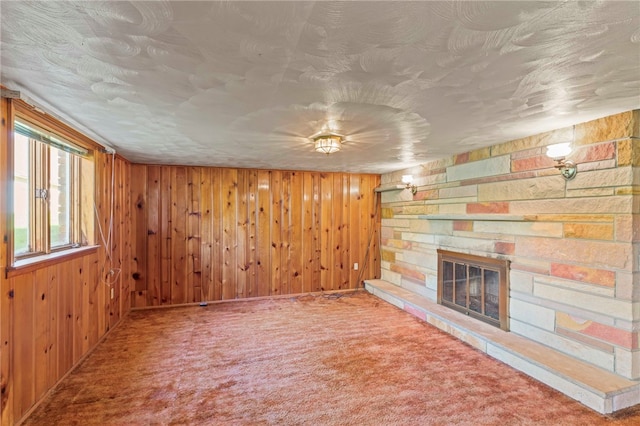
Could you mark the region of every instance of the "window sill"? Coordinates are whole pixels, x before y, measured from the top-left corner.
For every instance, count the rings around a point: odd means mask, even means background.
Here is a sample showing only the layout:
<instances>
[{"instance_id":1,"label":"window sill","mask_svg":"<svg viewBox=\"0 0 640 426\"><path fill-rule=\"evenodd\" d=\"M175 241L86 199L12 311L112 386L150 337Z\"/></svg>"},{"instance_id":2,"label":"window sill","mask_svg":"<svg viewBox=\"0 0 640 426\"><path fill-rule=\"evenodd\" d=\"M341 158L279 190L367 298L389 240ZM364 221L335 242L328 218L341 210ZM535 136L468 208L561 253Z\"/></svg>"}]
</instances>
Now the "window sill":
<instances>
[{"instance_id":1,"label":"window sill","mask_svg":"<svg viewBox=\"0 0 640 426\"><path fill-rule=\"evenodd\" d=\"M45 255L38 256L20 260L15 262L13 266L8 266L6 269L5 277L10 278L42 268L50 266L61 262L96 253L99 247L98 245L92 245L69 249Z\"/></svg>"}]
</instances>

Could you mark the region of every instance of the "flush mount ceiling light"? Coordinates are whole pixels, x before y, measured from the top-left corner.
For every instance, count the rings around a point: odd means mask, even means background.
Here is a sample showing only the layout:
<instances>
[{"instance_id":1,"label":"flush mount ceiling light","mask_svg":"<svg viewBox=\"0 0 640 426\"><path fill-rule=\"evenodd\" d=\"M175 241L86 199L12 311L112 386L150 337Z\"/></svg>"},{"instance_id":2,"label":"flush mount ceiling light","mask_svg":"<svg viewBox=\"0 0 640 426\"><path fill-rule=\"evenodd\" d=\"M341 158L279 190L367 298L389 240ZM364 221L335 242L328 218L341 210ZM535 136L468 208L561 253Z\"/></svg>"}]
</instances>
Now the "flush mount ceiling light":
<instances>
[{"instance_id":1,"label":"flush mount ceiling light","mask_svg":"<svg viewBox=\"0 0 640 426\"><path fill-rule=\"evenodd\" d=\"M564 143L560 143L548 146L547 149L546 155L558 163L555 166L561 173L563 177L567 180L573 179L577 173L577 166L574 162L564 159L572 152L571 144L568 142Z\"/></svg>"},{"instance_id":2,"label":"flush mount ceiling light","mask_svg":"<svg viewBox=\"0 0 640 426\"><path fill-rule=\"evenodd\" d=\"M325 132L312 136L310 139L314 140L315 151L326 154L329 154L337 152L341 149L342 141L344 140L343 136L330 132Z\"/></svg>"}]
</instances>

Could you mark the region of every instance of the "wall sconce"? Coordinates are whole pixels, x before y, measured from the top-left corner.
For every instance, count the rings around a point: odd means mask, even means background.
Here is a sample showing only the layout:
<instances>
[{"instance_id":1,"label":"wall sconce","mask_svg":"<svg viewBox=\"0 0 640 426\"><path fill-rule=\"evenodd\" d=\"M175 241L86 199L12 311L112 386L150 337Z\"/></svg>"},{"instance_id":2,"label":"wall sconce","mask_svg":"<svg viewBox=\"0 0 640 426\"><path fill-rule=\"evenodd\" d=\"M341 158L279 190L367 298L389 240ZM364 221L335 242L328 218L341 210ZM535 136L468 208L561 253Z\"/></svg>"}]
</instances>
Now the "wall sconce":
<instances>
[{"instance_id":1,"label":"wall sconce","mask_svg":"<svg viewBox=\"0 0 640 426\"><path fill-rule=\"evenodd\" d=\"M413 180L413 176L411 175L403 175L402 178L402 183L406 185L404 189L410 190L413 195L417 194L417 189L416 185L412 185Z\"/></svg>"},{"instance_id":2,"label":"wall sconce","mask_svg":"<svg viewBox=\"0 0 640 426\"><path fill-rule=\"evenodd\" d=\"M564 143L560 143L548 146L547 149L546 155L558 163L554 166L558 169L563 177L567 180L573 179L577 173L577 165L573 162L569 160L565 160L565 157L570 154L572 150L569 142Z\"/></svg>"}]
</instances>

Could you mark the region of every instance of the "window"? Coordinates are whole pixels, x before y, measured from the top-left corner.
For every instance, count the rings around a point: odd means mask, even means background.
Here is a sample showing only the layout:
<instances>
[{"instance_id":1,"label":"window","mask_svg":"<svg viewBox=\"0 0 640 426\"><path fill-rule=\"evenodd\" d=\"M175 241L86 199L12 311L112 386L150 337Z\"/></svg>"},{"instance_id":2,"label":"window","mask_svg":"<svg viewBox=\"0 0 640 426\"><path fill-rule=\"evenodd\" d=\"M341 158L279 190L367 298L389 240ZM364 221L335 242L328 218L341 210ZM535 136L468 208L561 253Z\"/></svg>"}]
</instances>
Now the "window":
<instances>
[{"instance_id":1,"label":"window","mask_svg":"<svg viewBox=\"0 0 640 426\"><path fill-rule=\"evenodd\" d=\"M90 151L66 137L41 125L33 117L17 114L14 123L13 158L13 254L14 262L65 250L89 244L91 239L88 232L94 226L87 223L87 217L92 217L92 210L81 200L93 200L93 165L90 159Z\"/></svg>"}]
</instances>

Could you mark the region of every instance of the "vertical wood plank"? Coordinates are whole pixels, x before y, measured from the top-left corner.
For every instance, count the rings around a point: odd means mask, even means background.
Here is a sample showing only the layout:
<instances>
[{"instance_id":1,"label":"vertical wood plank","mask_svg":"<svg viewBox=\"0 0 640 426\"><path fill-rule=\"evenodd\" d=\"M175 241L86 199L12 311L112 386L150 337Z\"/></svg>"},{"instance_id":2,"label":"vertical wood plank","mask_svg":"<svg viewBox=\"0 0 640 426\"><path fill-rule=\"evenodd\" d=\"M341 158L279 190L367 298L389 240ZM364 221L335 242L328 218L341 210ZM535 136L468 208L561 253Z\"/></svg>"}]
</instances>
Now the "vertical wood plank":
<instances>
[{"instance_id":1,"label":"vertical wood plank","mask_svg":"<svg viewBox=\"0 0 640 426\"><path fill-rule=\"evenodd\" d=\"M321 186L321 211L320 224L321 228L320 239L320 286L322 291L333 290L332 276L333 266L332 259L333 261L332 239L333 235L332 228L332 207L333 174L325 173L320 173Z\"/></svg>"},{"instance_id":2,"label":"vertical wood plank","mask_svg":"<svg viewBox=\"0 0 640 426\"><path fill-rule=\"evenodd\" d=\"M200 227L200 220L201 216L200 205L200 168L196 167L190 167L188 171L188 198L189 208L187 222L188 229L187 244L188 253L187 272L187 302L199 302L202 300L201 287L201 257L200 248L201 244Z\"/></svg>"},{"instance_id":3,"label":"vertical wood plank","mask_svg":"<svg viewBox=\"0 0 640 426\"><path fill-rule=\"evenodd\" d=\"M72 325L73 329L72 336L72 366L78 362L83 354L83 332L82 328L84 315L83 308L83 262L82 258L78 258L70 262L71 269L70 274L70 290L72 294Z\"/></svg>"},{"instance_id":4,"label":"vertical wood plank","mask_svg":"<svg viewBox=\"0 0 640 426\"><path fill-rule=\"evenodd\" d=\"M223 296L223 272L222 263L224 262L223 247L223 238L222 234L223 226L223 192L222 169L217 168L212 171L212 181L213 219L212 231L213 251L213 275L214 295L213 300L222 300Z\"/></svg>"},{"instance_id":5,"label":"vertical wood plank","mask_svg":"<svg viewBox=\"0 0 640 426\"><path fill-rule=\"evenodd\" d=\"M332 257L331 268L331 288L335 290L345 288L341 284L342 274L345 266L342 260L342 254L343 248L341 244L342 240L341 236L342 228L342 202L343 198L342 187L342 173L334 173L333 178L332 199L331 203L332 207L331 218L331 228L332 228L330 256Z\"/></svg>"},{"instance_id":6,"label":"vertical wood plank","mask_svg":"<svg viewBox=\"0 0 640 426\"><path fill-rule=\"evenodd\" d=\"M161 294L160 299L160 304L163 305L171 304L172 300L172 289L173 285L172 278L172 259L173 254L172 247L172 241L173 235L172 226L173 220L172 211L173 205L172 192L172 168L168 167L161 167L160 174L160 192L161 194L159 219L160 223L160 254L161 258L160 277Z\"/></svg>"},{"instance_id":7,"label":"vertical wood plank","mask_svg":"<svg viewBox=\"0 0 640 426\"><path fill-rule=\"evenodd\" d=\"M286 271L290 282L290 293L295 294L303 292L303 246L304 226L302 218L303 214L303 172L292 172L290 176L290 188L289 192L290 196L289 207L289 260Z\"/></svg>"},{"instance_id":8,"label":"vertical wood plank","mask_svg":"<svg viewBox=\"0 0 640 426\"><path fill-rule=\"evenodd\" d=\"M187 204L187 172L186 167L176 167L172 169L172 210L171 214L172 220L172 285L171 298L172 304L186 303L187 267L187 237L186 222L188 209Z\"/></svg>"},{"instance_id":9,"label":"vertical wood plank","mask_svg":"<svg viewBox=\"0 0 640 426\"><path fill-rule=\"evenodd\" d=\"M248 297L248 291L250 268L249 260L248 260L250 244L249 243L248 194L248 187L249 183L248 174L248 170L238 170L237 193L237 201L238 205L237 210L237 243L236 292L235 298L244 298Z\"/></svg>"},{"instance_id":10,"label":"vertical wood plank","mask_svg":"<svg viewBox=\"0 0 640 426\"><path fill-rule=\"evenodd\" d=\"M258 296L266 296L270 294L271 278L271 232L270 228L271 220L271 171L258 171L257 212L257 235L256 276L258 291Z\"/></svg>"},{"instance_id":11,"label":"vertical wood plank","mask_svg":"<svg viewBox=\"0 0 640 426\"><path fill-rule=\"evenodd\" d=\"M257 228L258 206L257 198L258 184L258 174L256 170L250 170L248 173L247 193L248 201L247 209L248 213L248 241L247 261L249 269L247 287L247 297L255 297L259 295L257 279L257 261L258 239Z\"/></svg>"},{"instance_id":12,"label":"vertical wood plank","mask_svg":"<svg viewBox=\"0 0 640 426\"><path fill-rule=\"evenodd\" d=\"M162 297L161 290L161 250L160 235L161 207L160 203L161 195L161 166L147 166L147 222L146 226L147 230L146 235L147 258L146 273L147 291L146 306L156 306L160 305Z\"/></svg>"},{"instance_id":13,"label":"vertical wood plank","mask_svg":"<svg viewBox=\"0 0 640 426\"><path fill-rule=\"evenodd\" d=\"M202 300L207 301L214 301L214 293L213 276L212 272L213 266L212 257L213 253L212 232L213 225L212 186L212 179L211 168L203 168L201 171L200 193L201 205L201 221L200 225L201 247L201 288Z\"/></svg>"},{"instance_id":14,"label":"vertical wood plank","mask_svg":"<svg viewBox=\"0 0 640 426\"><path fill-rule=\"evenodd\" d=\"M322 270L321 257L322 250L321 227L322 208L321 199L321 173L314 173L312 176L312 197L313 201L312 206L312 237L311 241L313 246L312 253L313 253L312 262L312 292L322 291L323 288L321 268Z\"/></svg>"},{"instance_id":15,"label":"vertical wood plank","mask_svg":"<svg viewBox=\"0 0 640 426\"><path fill-rule=\"evenodd\" d=\"M281 255L280 268L280 275L281 279L280 294L291 294L291 277L289 273L291 269L291 171L282 171L280 212L281 222L281 236L280 251Z\"/></svg>"},{"instance_id":16,"label":"vertical wood plank","mask_svg":"<svg viewBox=\"0 0 640 426\"><path fill-rule=\"evenodd\" d=\"M271 225L271 233L270 237L271 243L271 250L270 295L280 295L282 282L281 269L282 247L282 237L281 233L282 217L282 171L272 171L271 176L271 205L270 209Z\"/></svg>"},{"instance_id":17,"label":"vertical wood plank","mask_svg":"<svg viewBox=\"0 0 640 426\"><path fill-rule=\"evenodd\" d=\"M34 304L35 300L34 287L34 273L28 273L16 278L13 285L15 312L19 313L19 320L14 322L14 357L13 362L14 394L14 416L19 419L31 406L35 401L35 379L34 375L35 369L34 342Z\"/></svg>"},{"instance_id":18,"label":"vertical wood plank","mask_svg":"<svg viewBox=\"0 0 640 426\"><path fill-rule=\"evenodd\" d=\"M58 379L73 366L73 298L71 262L56 265L58 292ZM107 304L102 306L108 306L108 302Z\"/></svg>"},{"instance_id":19,"label":"vertical wood plank","mask_svg":"<svg viewBox=\"0 0 640 426\"><path fill-rule=\"evenodd\" d=\"M14 424L13 403L13 374L10 368L10 359L14 346L13 334L14 308L13 300L10 295L12 281L0 277L0 390L0 424ZM9 182L13 179L10 173L9 160L13 158L11 142L12 138L13 108L12 100L5 98L0 98L0 212L10 212L10 200L11 195ZM12 250L9 244L0 244L0 265L9 265ZM12 225L10 221L2 219L0 223L0 235L8 235L8 230ZM9 238L9 243L13 242Z\"/></svg>"},{"instance_id":20,"label":"vertical wood plank","mask_svg":"<svg viewBox=\"0 0 640 426\"><path fill-rule=\"evenodd\" d=\"M132 225L135 230L135 236L133 244L134 256L133 260L134 262L133 278L135 282L135 292L147 291L147 261L146 263L147 255L147 205L147 166L139 165L134 165L132 172L135 177L132 182L131 186L133 206L133 223ZM103 227L103 232L107 239L105 230Z\"/></svg>"},{"instance_id":21,"label":"vertical wood plank","mask_svg":"<svg viewBox=\"0 0 640 426\"><path fill-rule=\"evenodd\" d=\"M359 221L360 221L360 211L359 213L361 195L360 194L360 177L357 175L350 175L350 195L349 199L350 205L350 217L349 221L352 225L350 229L349 243L352 262L359 263L359 268L364 268L362 253L360 251L360 241L363 237L360 232L361 228ZM350 282L352 287L359 287L358 278L360 275L360 270L355 270L350 267Z\"/></svg>"},{"instance_id":22,"label":"vertical wood plank","mask_svg":"<svg viewBox=\"0 0 640 426\"><path fill-rule=\"evenodd\" d=\"M237 261L237 219L238 197L238 170L234 169L222 169L223 194L222 219L223 226L222 239L222 299L233 299L236 297Z\"/></svg>"},{"instance_id":23,"label":"vertical wood plank","mask_svg":"<svg viewBox=\"0 0 640 426\"><path fill-rule=\"evenodd\" d=\"M349 185L349 175L343 172L340 176L340 186L338 190L340 191L342 200L342 207L340 231L340 238L339 242L340 246L340 262L342 266L340 277L340 288L345 289L351 289L355 288L350 281L350 272L353 268L353 262L350 257L349 236L351 226L349 219L349 208L350 204ZM355 223L353 226L357 226Z\"/></svg>"},{"instance_id":24,"label":"vertical wood plank","mask_svg":"<svg viewBox=\"0 0 640 426\"><path fill-rule=\"evenodd\" d=\"M313 177L311 172L302 172L302 214L300 226L302 230L301 240L301 249L303 266L302 273L302 285L301 292L309 292L313 290L313 270L314 248L314 242L313 238L314 232L314 218L313 211L314 207L313 198Z\"/></svg>"},{"instance_id":25,"label":"vertical wood plank","mask_svg":"<svg viewBox=\"0 0 640 426\"><path fill-rule=\"evenodd\" d=\"M51 334L49 316L50 303L49 301L48 274L46 268L41 268L34 272L35 278L34 283L35 287L34 298L34 321L35 325L34 330L35 344L34 348L35 360L35 369L34 373L35 381L35 399L38 400L46 393L49 388L47 380L47 369L49 362L49 343Z\"/></svg>"}]
</instances>

